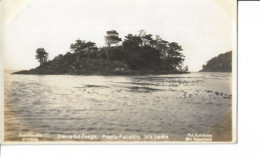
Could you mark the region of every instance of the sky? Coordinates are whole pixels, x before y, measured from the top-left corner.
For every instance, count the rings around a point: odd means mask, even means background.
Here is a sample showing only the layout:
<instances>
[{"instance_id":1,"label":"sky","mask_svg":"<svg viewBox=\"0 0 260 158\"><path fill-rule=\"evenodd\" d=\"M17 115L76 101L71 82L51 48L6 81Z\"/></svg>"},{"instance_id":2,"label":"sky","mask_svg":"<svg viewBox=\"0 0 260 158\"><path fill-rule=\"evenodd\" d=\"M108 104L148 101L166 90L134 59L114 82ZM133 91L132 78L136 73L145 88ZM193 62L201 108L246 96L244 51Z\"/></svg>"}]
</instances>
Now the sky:
<instances>
[{"instance_id":1,"label":"sky","mask_svg":"<svg viewBox=\"0 0 260 158\"><path fill-rule=\"evenodd\" d=\"M49 54L49 59L52 59L59 54L64 54L70 50L70 44L75 42L77 38L87 41L94 41L99 48L105 45L104 38L107 30L116 30L122 39L129 33L136 34L142 29L148 33L154 35L159 35L165 40L171 42L177 42L182 46L185 59L184 65L188 65L190 71L197 71L201 69L203 64L213 57L234 49L235 45L234 35L236 34L236 0L2 0L2 22L1 54L4 64L4 69L13 70L31 69L40 65L35 58L35 52L37 48L43 47Z\"/></svg>"}]
</instances>

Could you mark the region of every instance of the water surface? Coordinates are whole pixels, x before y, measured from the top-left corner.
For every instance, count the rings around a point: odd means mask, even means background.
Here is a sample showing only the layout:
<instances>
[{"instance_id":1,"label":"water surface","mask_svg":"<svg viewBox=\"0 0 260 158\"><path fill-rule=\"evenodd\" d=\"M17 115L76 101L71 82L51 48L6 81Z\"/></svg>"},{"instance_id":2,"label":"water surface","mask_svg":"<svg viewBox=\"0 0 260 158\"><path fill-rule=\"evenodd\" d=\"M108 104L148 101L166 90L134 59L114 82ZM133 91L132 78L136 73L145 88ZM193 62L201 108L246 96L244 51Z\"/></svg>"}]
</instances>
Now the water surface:
<instances>
[{"instance_id":1,"label":"water surface","mask_svg":"<svg viewBox=\"0 0 260 158\"><path fill-rule=\"evenodd\" d=\"M184 141L188 133L209 133L213 134L213 140L218 141L223 141L231 140L231 100L232 96L231 89L231 73L198 73L166 75L130 76L84 76L62 75L12 75L6 71L5 74L5 139L7 141L20 141L19 133L40 133L44 136L39 140L58 140L58 134L71 135L77 133L94 134L100 136L104 134L110 135L115 134L135 134L143 136L145 134L165 134L169 136L169 141Z\"/></svg>"}]
</instances>

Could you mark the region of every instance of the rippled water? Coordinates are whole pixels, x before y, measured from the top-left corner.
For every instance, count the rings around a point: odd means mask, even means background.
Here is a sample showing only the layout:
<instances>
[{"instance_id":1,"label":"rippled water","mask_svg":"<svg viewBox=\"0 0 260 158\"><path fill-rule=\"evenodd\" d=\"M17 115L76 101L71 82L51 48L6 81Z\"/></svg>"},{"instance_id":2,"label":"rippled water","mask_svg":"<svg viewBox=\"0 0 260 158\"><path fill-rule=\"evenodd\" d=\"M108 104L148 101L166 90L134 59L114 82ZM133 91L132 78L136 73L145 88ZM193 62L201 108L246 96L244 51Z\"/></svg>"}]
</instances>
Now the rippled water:
<instances>
[{"instance_id":1,"label":"rippled water","mask_svg":"<svg viewBox=\"0 0 260 158\"><path fill-rule=\"evenodd\" d=\"M231 73L197 73L172 75L128 76L83 76L61 75L11 75L10 72L5 72L5 124L4 128L6 141L20 141L19 133L40 133L44 136L39 140L58 140L57 134L71 135L78 133L93 134L97 135L108 134L146 134L165 134L169 136L168 140L184 141L188 133L209 133L213 134L213 140L218 141L231 139L231 101L232 96L231 91Z\"/></svg>"}]
</instances>

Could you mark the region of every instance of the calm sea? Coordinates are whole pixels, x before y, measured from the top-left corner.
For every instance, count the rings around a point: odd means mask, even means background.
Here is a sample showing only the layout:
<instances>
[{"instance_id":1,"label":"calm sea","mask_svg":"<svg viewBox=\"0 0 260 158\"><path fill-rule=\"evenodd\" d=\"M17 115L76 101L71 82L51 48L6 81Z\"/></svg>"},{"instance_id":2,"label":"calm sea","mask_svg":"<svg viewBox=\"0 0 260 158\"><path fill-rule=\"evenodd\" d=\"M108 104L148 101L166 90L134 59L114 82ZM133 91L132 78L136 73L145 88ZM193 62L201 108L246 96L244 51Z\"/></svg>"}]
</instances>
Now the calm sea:
<instances>
[{"instance_id":1,"label":"calm sea","mask_svg":"<svg viewBox=\"0 0 260 158\"><path fill-rule=\"evenodd\" d=\"M168 136L168 140L177 140L182 141L186 138L188 133L198 133L213 134L213 140L231 140L231 102L232 98L231 85L232 82L231 73L197 73L169 75L131 76L84 76L62 75L11 75L11 71L5 71L5 91L5 103L4 118L5 124L4 128L6 141L21 141L21 134L38 133L44 136L38 140L48 140L61 141L57 135L70 135L81 134L103 136L101 135L128 134L136 134L142 137L146 134L153 134L155 135L164 134Z\"/></svg>"}]
</instances>

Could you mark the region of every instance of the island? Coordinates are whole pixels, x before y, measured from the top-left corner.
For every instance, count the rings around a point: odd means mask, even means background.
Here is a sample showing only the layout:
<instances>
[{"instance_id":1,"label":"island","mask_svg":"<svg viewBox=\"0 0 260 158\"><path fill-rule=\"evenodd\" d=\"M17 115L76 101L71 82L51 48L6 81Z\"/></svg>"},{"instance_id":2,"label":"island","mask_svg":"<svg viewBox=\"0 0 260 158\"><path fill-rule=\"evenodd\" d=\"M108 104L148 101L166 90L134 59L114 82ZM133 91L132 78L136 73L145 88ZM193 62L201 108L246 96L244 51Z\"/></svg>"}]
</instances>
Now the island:
<instances>
[{"instance_id":1,"label":"island","mask_svg":"<svg viewBox=\"0 0 260 158\"><path fill-rule=\"evenodd\" d=\"M144 30L140 30L138 35L128 34L123 41L119 36L118 32L114 30L106 31L105 40L105 46L98 48L94 42L77 39L75 42L70 45L70 51L64 54L57 55L53 60L48 60L48 54L43 47L36 50L36 58L40 64L38 67L28 70L22 70L13 74L35 74L39 75L52 74L90 75L134 75L157 74L165 74L188 73L188 66L184 67L183 64L185 57L182 53L183 49L178 43L165 41L157 34L154 39L152 34L147 34Z\"/></svg>"},{"instance_id":2,"label":"island","mask_svg":"<svg viewBox=\"0 0 260 158\"><path fill-rule=\"evenodd\" d=\"M207 62L206 65L201 66L203 67L201 71L200 69L200 72L232 72L232 51L230 51L219 55L216 57L214 57Z\"/></svg>"}]
</instances>

